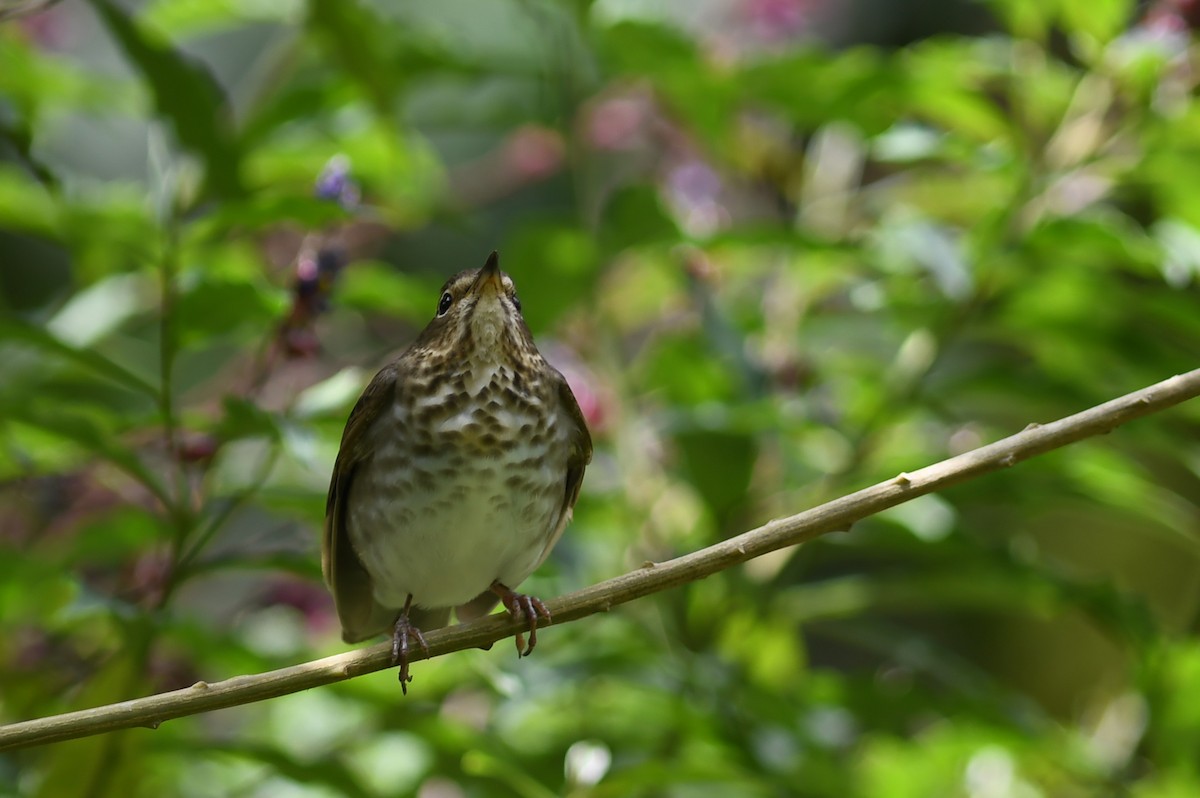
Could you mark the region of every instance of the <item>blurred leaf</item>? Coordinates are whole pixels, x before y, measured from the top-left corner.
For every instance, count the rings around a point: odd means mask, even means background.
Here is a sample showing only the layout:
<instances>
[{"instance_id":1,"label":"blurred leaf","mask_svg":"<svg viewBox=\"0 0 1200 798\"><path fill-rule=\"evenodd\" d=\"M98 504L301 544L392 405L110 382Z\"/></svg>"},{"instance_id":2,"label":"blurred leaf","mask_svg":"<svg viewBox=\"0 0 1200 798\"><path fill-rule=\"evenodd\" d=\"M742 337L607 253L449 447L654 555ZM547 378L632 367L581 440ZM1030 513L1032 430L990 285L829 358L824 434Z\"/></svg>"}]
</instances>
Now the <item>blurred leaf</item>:
<instances>
[{"instance_id":1,"label":"blurred leaf","mask_svg":"<svg viewBox=\"0 0 1200 798\"><path fill-rule=\"evenodd\" d=\"M79 65L44 50L28 37L21 35L21 26L11 25L0 29L0 94L31 122L48 109L56 108L105 113L133 109L136 93L132 84L107 79Z\"/></svg>"},{"instance_id":2,"label":"blurred leaf","mask_svg":"<svg viewBox=\"0 0 1200 798\"><path fill-rule=\"evenodd\" d=\"M223 402L224 414L215 432L223 442L245 438L265 437L272 440L278 440L282 433L279 425L274 415L262 409L252 402L238 397L226 396Z\"/></svg>"},{"instance_id":3,"label":"blurred leaf","mask_svg":"<svg viewBox=\"0 0 1200 798\"><path fill-rule=\"evenodd\" d=\"M219 210L206 216L201 225L218 230L233 228L252 230L276 227L281 224L291 223L305 227L319 229L349 220L349 214L337 204L310 196L275 196L260 194L245 200L223 203ZM306 186L314 180L320 169L304 174Z\"/></svg>"},{"instance_id":4,"label":"blurred leaf","mask_svg":"<svg viewBox=\"0 0 1200 798\"><path fill-rule=\"evenodd\" d=\"M682 471L717 519L720 528L727 529L736 512L743 509L758 451L756 441L748 436L720 430L698 429L680 429L675 432L674 439L680 450Z\"/></svg>"},{"instance_id":5,"label":"blurred leaf","mask_svg":"<svg viewBox=\"0 0 1200 798\"><path fill-rule=\"evenodd\" d=\"M6 228L35 234L48 238L56 238L60 231L60 211L46 187L28 176L24 172L9 164L0 163L0 223Z\"/></svg>"},{"instance_id":6,"label":"blurred leaf","mask_svg":"<svg viewBox=\"0 0 1200 798\"><path fill-rule=\"evenodd\" d=\"M139 70L153 92L157 111L168 119L181 145L205 159L207 187L219 197L236 197L243 193L240 172L241 155L231 129L226 101L218 85L204 67L191 61L160 37L155 35L136 22L111 0L89 0L133 66Z\"/></svg>"},{"instance_id":7,"label":"blurred leaf","mask_svg":"<svg viewBox=\"0 0 1200 798\"><path fill-rule=\"evenodd\" d=\"M636 365L639 378L647 387L663 391L666 400L673 406L689 407L711 402L719 414L722 405L738 394L739 385L736 373L717 358L698 339L691 337L669 337L660 341L644 362Z\"/></svg>"},{"instance_id":8,"label":"blurred leaf","mask_svg":"<svg viewBox=\"0 0 1200 798\"><path fill-rule=\"evenodd\" d=\"M176 299L173 318L179 346L195 345L200 342L210 342L218 335L236 333L241 328L248 328L252 338L259 340L275 323L277 308L256 286L241 281L206 279L200 278L196 283L184 289Z\"/></svg>"},{"instance_id":9,"label":"blurred leaf","mask_svg":"<svg viewBox=\"0 0 1200 798\"><path fill-rule=\"evenodd\" d=\"M316 416L338 411L339 419L344 408L353 406L353 402L357 400L367 382L367 375L359 368L345 368L330 378L305 389L296 399L295 413L297 417Z\"/></svg>"},{"instance_id":10,"label":"blurred leaf","mask_svg":"<svg viewBox=\"0 0 1200 798\"><path fill-rule=\"evenodd\" d=\"M1063 22L1067 30L1092 36L1104 45L1123 32L1133 20L1137 10L1136 4L1131 0L1066 0L1060 0L1062 8Z\"/></svg>"},{"instance_id":11,"label":"blurred leaf","mask_svg":"<svg viewBox=\"0 0 1200 798\"><path fill-rule=\"evenodd\" d=\"M896 69L894 64L885 63L873 49L859 48L835 54L809 49L748 67L739 77L745 83L744 100L763 105L807 130L812 130L834 119L852 123L862 132L872 135L886 129L896 117L897 106L910 88L905 72ZM917 83L912 88L919 89L923 84Z\"/></svg>"},{"instance_id":12,"label":"blurred leaf","mask_svg":"<svg viewBox=\"0 0 1200 798\"><path fill-rule=\"evenodd\" d=\"M340 306L361 310L384 313L418 324L424 324L434 314L438 287L430 280L400 271L395 266L375 261L362 260L356 262L342 274L334 295L334 302Z\"/></svg>"},{"instance_id":13,"label":"blurred leaf","mask_svg":"<svg viewBox=\"0 0 1200 798\"><path fill-rule=\"evenodd\" d=\"M596 301L617 329L627 334L633 331L655 326L663 317L682 312L691 303L687 291L687 278L678 258L654 250L627 252L608 268L604 276L603 290L597 294Z\"/></svg>"},{"instance_id":14,"label":"blurred leaf","mask_svg":"<svg viewBox=\"0 0 1200 798\"><path fill-rule=\"evenodd\" d=\"M1152 679L1150 697L1155 703L1151 711L1162 715L1160 724L1155 724L1150 744L1175 765L1191 770L1192 784L1196 783L1198 777L1192 755L1200 741L1200 645L1194 639L1171 642L1159 651L1150 674Z\"/></svg>"},{"instance_id":15,"label":"blurred leaf","mask_svg":"<svg viewBox=\"0 0 1200 798\"><path fill-rule=\"evenodd\" d=\"M39 798L83 798L87 796L117 796L130 794L141 781L141 759L147 738L138 730L113 732L65 742L51 747L43 764L45 776L36 793ZM128 698L130 686L137 683L141 663L136 661L136 651L127 650L110 659L97 677L91 680L76 699L81 707L99 706Z\"/></svg>"},{"instance_id":16,"label":"blurred leaf","mask_svg":"<svg viewBox=\"0 0 1200 798\"><path fill-rule=\"evenodd\" d=\"M315 790L324 795L353 796L370 796L374 794L366 789L355 773L343 763L332 757L306 762L306 758L290 756L275 745L242 740L235 744L218 741L205 742L198 750L195 744L172 744L167 746L188 760L198 759L226 763L232 760L241 760L255 765L250 771L257 773L269 772L273 775L266 788L277 794L296 795L313 795ZM237 780L229 785L229 789L236 789Z\"/></svg>"},{"instance_id":17,"label":"blurred leaf","mask_svg":"<svg viewBox=\"0 0 1200 798\"><path fill-rule=\"evenodd\" d=\"M163 538L163 530L159 520L144 510L131 507L122 507L100 517L90 519L81 525L80 535L70 554L72 559L81 568L123 565L134 559L136 554L151 547Z\"/></svg>"},{"instance_id":18,"label":"blurred leaf","mask_svg":"<svg viewBox=\"0 0 1200 798\"><path fill-rule=\"evenodd\" d=\"M390 119L395 99L404 87L416 77L430 71L457 70L461 68L459 55L442 47L429 37L417 37L409 34L400 26L388 26L370 5L359 0L308 0L308 24L313 33L324 41L341 67L361 86L382 118Z\"/></svg>"},{"instance_id":19,"label":"blurred leaf","mask_svg":"<svg viewBox=\"0 0 1200 798\"><path fill-rule=\"evenodd\" d=\"M6 410L9 421L31 426L50 436L78 446L83 449L112 463L145 487L165 505L171 504L159 476L151 471L135 452L116 440L110 419L105 419L109 424L102 423L94 414L90 416L82 413L71 413L60 407L50 408L34 405L27 405L23 407L11 406Z\"/></svg>"},{"instance_id":20,"label":"blurred leaf","mask_svg":"<svg viewBox=\"0 0 1200 798\"><path fill-rule=\"evenodd\" d=\"M281 24L293 24L301 18L303 10L303 0L153 0L141 11L141 18L144 24L169 36L210 34L227 29L234 29L253 23L275 22Z\"/></svg>"},{"instance_id":21,"label":"blurred leaf","mask_svg":"<svg viewBox=\"0 0 1200 798\"><path fill-rule=\"evenodd\" d=\"M604 251L613 256L628 248L676 240L679 234L677 228L664 209L656 192L652 188L639 186L624 189L610 199L604 210L600 240Z\"/></svg>"},{"instance_id":22,"label":"blurred leaf","mask_svg":"<svg viewBox=\"0 0 1200 798\"><path fill-rule=\"evenodd\" d=\"M1053 738L1036 747L1029 746L1022 737L1001 727L967 724L934 723L913 742L881 736L870 740L863 753L863 794L888 798L915 798L932 795L971 794L970 785L992 785L1002 783L1015 794L1034 790L1037 782L1057 783L1065 777L1069 784L1072 766L1086 774L1087 770L1080 757L1069 755L1062 742ZM916 749L922 752L918 762L912 761ZM962 790L964 780L969 791Z\"/></svg>"},{"instance_id":23,"label":"blurred leaf","mask_svg":"<svg viewBox=\"0 0 1200 798\"><path fill-rule=\"evenodd\" d=\"M906 99L920 119L931 121L953 138L963 137L989 143L987 151L972 153L976 159L988 158L980 166L987 166L1003 156L1013 137L1014 124L997 102L984 89L995 83L1006 67L1004 60L1006 43L982 41L933 39L919 44L904 56L905 73L908 77Z\"/></svg>"},{"instance_id":24,"label":"blurred leaf","mask_svg":"<svg viewBox=\"0 0 1200 798\"><path fill-rule=\"evenodd\" d=\"M308 0L309 25L321 36L325 38L347 73L357 80L380 113L388 114L395 94L404 75L388 68L387 46L381 34L385 29L373 12L357 0L338 2L331 0Z\"/></svg>"},{"instance_id":25,"label":"blurred leaf","mask_svg":"<svg viewBox=\"0 0 1200 798\"><path fill-rule=\"evenodd\" d=\"M318 127L285 125L249 154L246 164L247 181L264 190L261 196L251 199L243 209L252 224L267 224L273 214L312 224L329 224L346 220L346 213L333 203L308 199L316 177L333 156L342 155L351 161L356 179L362 175L362 191L377 204L359 211L356 217L368 224L389 223L406 227L425 217L444 192L442 166L436 154L420 137L400 131L389 121L374 116L365 105L358 103L342 109L336 120L336 141ZM217 217L229 224L238 224L236 215ZM291 192L286 197L274 197L280 191Z\"/></svg>"},{"instance_id":26,"label":"blurred leaf","mask_svg":"<svg viewBox=\"0 0 1200 798\"><path fill-rule=\"evenodd\" d=\"M92 349L76 348L41 328L19 322L0 319L0 338L29 344L53 356L60 357L84 367L98 376L112 380L134 391L156 398L159 394L159 388Z\"/></svg>"},{"instance_id":27,"label":"blurred leaf","mask_svg":"<svg viewBox=\"0 0 1200 798\"><path fill-rule=\"evenodd\" d=\"M278 91L252 109L253 116L246 121L242 131L242 142L251 156L274 131L292 122L309 118L316 112L321 111L341 102L341 96L347 93L348 88L344 82L339 82L329 75L308 76L309 82L294 82L280 87Z\"/></svg>"},{"instance_id":28,"label":"blurred leaf","mask_svg":"<svg viewBox=\"0 0 1200 798\"><path fill-rule=\"evenodd\" d=\"M591 293L595 285L598 254L595 239L583 229L567 223L537 222L531 220L506 239L502 248L501 267L513 275L523 304L522 313L528 324L535 333L552 325L566 309L574 306Z\"/></svg>"},{"instance_id":29,"label":"blurred leaf","mask_svg":"<svg viewBox=\"0 0 1200 798\"><path fill-rule=\"evenodd\" d=\"M608 63L609 69L616 75L627 75L650 81L661 94L670 111L684 119L719 152L727 146L734 114L735 84L729 77L709 67L692 42L681 32L667 26L640 22L624 21L600 31L600 54Z\"/></svg>"},{"instance_id":30,"label":"blurred leaf","mask_svg":"<svg viewBox=\"0 0 1200 798\"><path fill-rule=\"evenodd\" d=\"M51 564L30 551L20 551L6 546L0 559L0 621L13 629L25 624L36 624L48 628L53 616L74 601L79 585L72 576L64 571L60 564Z\"/></svg>"},{"instance_id":31,"label":"blurred leaf","mask_svg":"<svg viewBox=\"0 0 1200 798\"><path fill-rule=\"evenodd\" d=\"M699 60L696 47L683 33L665 25L628 21L623 21L603 30L600 42L601 54L610 60L609 69L614 74L651 75L663 75L687 69L695 69Z\"/></svg>"},{"instance_id":32,"label":"blurred leaf","mask_svg":"<svg viewBox=\"0 0 1200 798\"><path fill-rule=\"evenodd\" d=\"M777 598L787 609L787 615L798 622L871 614L874 610L892 613L935 612L950 606L963 613L990 612L1008 614L1019 611L1050 618L1073 608L1081 609L1108 631L1139 643L1149 643L1156 637L1154 620L1144 604L1106 585L1070 581L1047 572L1016 564L978 562L959 565L950 564L946 570L923 571L919 577L866 578L855 576L790 587Z\"/></svg>"},{"instance_id":33,"label":"blurred leaf","mask_svg":"<svg viewBox=\"0 0 1200 798\"><path fill-rule=\"evenodd\" d=\"M991 0L988 4L997 14L1007 27L1015 36L1039 40L1044 39L1048 32L1058 3L1039 0Z\"/></svg>"},{"instance_id":34,"label":"blurred leaf","mask_svg":"<svg viewBox=\"0 0 1200 798\"><path fill-rule=\"evenodd\" d=\"M154 287L147 274L134 273L115 275L100 281L75 295L47 324L47 330L67 345L82 347L95 344L115 330L130 318L151 308L157 299Z\"/></svg>"}]
</instances>

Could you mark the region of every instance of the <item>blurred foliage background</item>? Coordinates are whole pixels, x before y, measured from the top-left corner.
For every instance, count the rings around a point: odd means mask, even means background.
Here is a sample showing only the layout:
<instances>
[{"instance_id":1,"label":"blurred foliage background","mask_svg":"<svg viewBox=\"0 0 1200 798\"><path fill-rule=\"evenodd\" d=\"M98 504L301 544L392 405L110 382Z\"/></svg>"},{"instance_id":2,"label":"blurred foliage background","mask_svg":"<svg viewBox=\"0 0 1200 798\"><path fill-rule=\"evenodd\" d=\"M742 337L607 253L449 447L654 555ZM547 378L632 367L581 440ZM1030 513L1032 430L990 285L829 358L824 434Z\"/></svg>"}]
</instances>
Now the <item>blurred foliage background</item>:
<instances>
[{"instance_id":1,"label":"blurred foliage background","mask_svg":"<svg viewBox=\"0 0 1200 798\"><path fill-rule=\"evenodd\" d=\"M15 721L274 668L342 651L316 554L328 477L345 417L364 382L431 317L442 280L499 249L544 351L572 380L598 444L573 527L527 589L546 598L666 558L1195 367L1200 363L1200 120L1195 1L1011 0L904 3L881 0L464 0L80 1L3 3L0 48L0 721ZM418 663L407 700L390 671L289 697L140 730L0 755L0 796L749 796L1188 797L1200 794L1200 412L1195 403L870 519L852 530L546 633L535 657L518 663L508 645Z\"/></svg>"}]
</instances>

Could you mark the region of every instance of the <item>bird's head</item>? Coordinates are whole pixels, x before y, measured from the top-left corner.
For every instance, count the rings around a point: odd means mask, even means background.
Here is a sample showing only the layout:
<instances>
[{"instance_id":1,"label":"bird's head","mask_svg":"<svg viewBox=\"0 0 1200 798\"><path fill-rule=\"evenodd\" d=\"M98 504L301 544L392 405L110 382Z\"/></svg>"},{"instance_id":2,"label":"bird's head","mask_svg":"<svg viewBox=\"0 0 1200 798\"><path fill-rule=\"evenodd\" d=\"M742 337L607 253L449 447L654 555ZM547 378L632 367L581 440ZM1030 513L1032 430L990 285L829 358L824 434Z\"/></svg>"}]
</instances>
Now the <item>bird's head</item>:
<instances>
[{"instance_id":1,"label":"bird's head","mask_svg":"<svg viewBox=\"0 0 1200 798\"><path fill-rule=\"evenodd\" d=\"M519 361L537 353L532 338L521 314L521 306L512 279L499 270L498 252L492 252L482 269L461 271L443 285L434 316L414 346L429 351L429 355L462 358L477 362Z\"/></svg>"}]
</instances>

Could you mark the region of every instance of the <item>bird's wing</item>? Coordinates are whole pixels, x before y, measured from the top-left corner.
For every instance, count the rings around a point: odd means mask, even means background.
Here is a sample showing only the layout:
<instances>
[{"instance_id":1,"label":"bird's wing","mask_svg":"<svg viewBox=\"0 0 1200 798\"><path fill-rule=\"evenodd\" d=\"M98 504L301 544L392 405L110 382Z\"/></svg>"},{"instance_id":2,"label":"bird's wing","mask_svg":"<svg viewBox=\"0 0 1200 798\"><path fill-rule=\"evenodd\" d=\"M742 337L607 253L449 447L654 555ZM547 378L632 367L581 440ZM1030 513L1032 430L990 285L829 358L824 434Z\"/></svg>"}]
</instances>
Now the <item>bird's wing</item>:
<instances>
[{"instance_id":1,"label":"bird's wing","mask_svg":"<svg viewBox=\"0 0 1200 798\"><path fill-rule=\"evenodd\" d=\"M592 440L578 403L565 378L558 371L553 371L553 377L556 383L557 397L560 406L566 415L570 432L569 450L562 503L556 521L549 534L538 562L540 567L560 538L572 515L573 508L579 496L586 466L591 462L593 449Z\"/></svg>"},{"instance_id":2,"label":"bird's wing","mask_svg":"<svg viewBox=\"0 0 1200 798\"><path fill-rule=\"evenodd\" d=\"M348 530L347 511L355 474L373 456L375 436L369 434L372 423L395 398L397 365L393 363L379 372L366 388L349 416L335 463L328 492L322 551L322 572L334 599L336 610L343 629L343 639L349 643L359 642L386 630L395 619L398 611L382 607L374 600L372 580L351 543Z\"/></svg>"}]
</instances>

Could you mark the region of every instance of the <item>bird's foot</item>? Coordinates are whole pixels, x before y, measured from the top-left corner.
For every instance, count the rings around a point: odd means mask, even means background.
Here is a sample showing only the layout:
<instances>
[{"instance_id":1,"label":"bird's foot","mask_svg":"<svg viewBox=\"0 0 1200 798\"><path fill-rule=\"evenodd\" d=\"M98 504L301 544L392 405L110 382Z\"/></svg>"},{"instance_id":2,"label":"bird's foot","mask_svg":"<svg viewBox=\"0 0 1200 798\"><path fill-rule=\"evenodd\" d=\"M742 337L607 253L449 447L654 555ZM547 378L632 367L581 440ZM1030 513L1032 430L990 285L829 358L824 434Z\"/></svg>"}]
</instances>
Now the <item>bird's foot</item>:
<instances>
[{"instance_id":1,"label":"bird's foot","mask_svg":"<svg viewBox=\"0 0 1200 798\"><path fill-rule=\"evenodd\" d=\"M407 684L413 680L409 670L410 641L415 641L428 658L429 652L429 647L420 629L411 623L408 616L412 600L410 595L407 600L403 611L398 617L395 623L392 642L392 656L393 664L399 665L399 672L398 676L403 695L407 695Z\"/></svg>"},{"instance_id":2,"label":"bird's foot","mask_svg":"<svg viewBox=\"0 0 1200 798\"><path fill-rule=\"evenodd\" d=\"M515 636L518 656L528 656L537 644L537 630L540 618L544 618L547 625L552 623L551 613L539 598L516 592L497 581L492 583L491 589L501 600L506 609L514 619L527 621L529 634L528 648L525 644L524 632L520 632Z\"/></svg>"}]
</instances>

